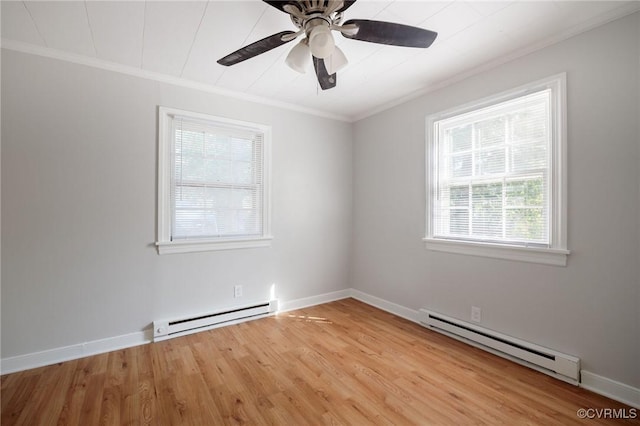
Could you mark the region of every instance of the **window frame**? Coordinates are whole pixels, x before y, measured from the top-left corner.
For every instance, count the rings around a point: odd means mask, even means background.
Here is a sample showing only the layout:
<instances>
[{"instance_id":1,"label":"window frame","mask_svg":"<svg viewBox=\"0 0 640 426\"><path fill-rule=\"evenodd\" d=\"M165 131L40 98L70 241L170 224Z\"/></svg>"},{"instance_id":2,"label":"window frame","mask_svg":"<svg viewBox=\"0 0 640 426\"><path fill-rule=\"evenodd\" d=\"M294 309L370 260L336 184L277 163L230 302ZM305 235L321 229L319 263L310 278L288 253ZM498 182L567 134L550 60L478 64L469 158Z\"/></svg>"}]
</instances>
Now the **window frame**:
<instances>
[{"instance_id":1,"label":"window frame","mask_svg":"<svg viewBox=\"0 0 640 426\"><path fill-rule=\"evenodd\" d=\"M183 253L260 247L270 247L272 238L271 231L271 130L270 126L237 120L174 108L158 106L158 162L157 237L156 246L159 254ZM171 197L172 185L172 176L174 165L172 123L175 116L182 116L211 122L222 127L227 126L259 132L263 134L262 183L262 234L256 237L252 236L199 238L172 240L172 227L173 209Z\"/></svg>"},{"instance_id":2,"label":"window frame","mask_svg":"<svg viewBox=\"0 0 640 426\"><path fill-rule=\"evenodd\" d=\"M570 252L567 248L567 156L566 73L561 73L456 107L430 115L426 119L426 148L425 152L426 178L426 205L425 247L429 250L460 254L554 265L565 266ZM435 130L436 122L492 106L507 101L512 100L547 89L551 89L551 147L549 171L550 184L549 205L549 247L513 245L496 242L482 242L470 239L434 237L434 207L432 200L437 192L437 152Z\"/></svg>"}]
</instances>

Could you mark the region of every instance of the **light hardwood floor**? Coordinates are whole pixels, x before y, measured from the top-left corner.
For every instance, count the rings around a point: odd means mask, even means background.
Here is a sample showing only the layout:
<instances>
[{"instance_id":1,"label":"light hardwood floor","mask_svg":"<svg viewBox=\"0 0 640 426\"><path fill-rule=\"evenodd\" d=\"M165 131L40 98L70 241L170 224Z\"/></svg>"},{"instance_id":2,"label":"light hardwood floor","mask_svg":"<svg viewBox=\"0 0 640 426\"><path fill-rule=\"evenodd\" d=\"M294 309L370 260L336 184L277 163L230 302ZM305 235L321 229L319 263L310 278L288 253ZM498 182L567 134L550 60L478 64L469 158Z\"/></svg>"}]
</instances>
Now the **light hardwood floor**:
<instances>
[{"instance_id":1,"label":"light hardwood floor","mask_svg":"<svg viewBox=\"0 0 640 426\"><path fill-rule=\"evenodd\" d=\"M235 424L313 425L330 424L357 425L400 425L533 424L537 425L600 424L640 424L640 420L579 419L576 411L581 408L625 410L629 414L635 412L631 408L456 341L352 299L335 302L161 342L136 347L3 376L1 388L1 425L117 425L140 424L167 425L212 425Z\"/></svg>"}]
</instances>

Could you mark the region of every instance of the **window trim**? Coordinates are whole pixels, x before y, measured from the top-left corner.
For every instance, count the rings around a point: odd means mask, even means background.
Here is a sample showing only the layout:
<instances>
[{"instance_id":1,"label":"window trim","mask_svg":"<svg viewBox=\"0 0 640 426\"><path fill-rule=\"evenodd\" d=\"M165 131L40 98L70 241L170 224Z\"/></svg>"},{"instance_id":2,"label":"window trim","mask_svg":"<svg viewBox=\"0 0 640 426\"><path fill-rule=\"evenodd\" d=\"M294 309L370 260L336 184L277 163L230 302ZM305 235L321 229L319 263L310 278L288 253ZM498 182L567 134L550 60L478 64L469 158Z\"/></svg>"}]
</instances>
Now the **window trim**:
<instances>
[{"instance_id":1,"label":"window trim","mask_svg":"<svg viewBox=\"0 0 640 426\"><path fill-rule=\"evenodd\" d=\"M271 229L271 126L247 122L216 116L173 108L158 106L158 159L157 240L155 244L159 254L166 254L196 252L247 248L266 247L270 246L272 238ZM171 240L172 212L171 198L172 152L172 136L171 127L172 117L177 115L215 122L223 125L238 126L261 132L264 136L263 145L263 184L262 235L258 237L236 237L202 238Z\"/></svg>"},{"instance_id":2,"label":"window trim","mask_svg":"<svg viewBox=\"0 0 640 426\"><path fill-rule=\"evenodd\" d=\"M566 266L567 256L571 253L567 248L567 128L567 114L566 73L561 73L490 96L450 109L430 115L426 119L426 147L425 154L426 176L426 221L424 243L428 250L553 265ZM553 108L552 117L552 139L550 173L551 182L550 189L550 239L548 248L520 246L514 246L506 244L443 238L435 238L433 232L433 222L432 199L436 190L436 182L434 162L438 160L435 155L434 122L524 96L545 89L551 89L552 96L551 103Z\"/></svg>"}]
</instances>

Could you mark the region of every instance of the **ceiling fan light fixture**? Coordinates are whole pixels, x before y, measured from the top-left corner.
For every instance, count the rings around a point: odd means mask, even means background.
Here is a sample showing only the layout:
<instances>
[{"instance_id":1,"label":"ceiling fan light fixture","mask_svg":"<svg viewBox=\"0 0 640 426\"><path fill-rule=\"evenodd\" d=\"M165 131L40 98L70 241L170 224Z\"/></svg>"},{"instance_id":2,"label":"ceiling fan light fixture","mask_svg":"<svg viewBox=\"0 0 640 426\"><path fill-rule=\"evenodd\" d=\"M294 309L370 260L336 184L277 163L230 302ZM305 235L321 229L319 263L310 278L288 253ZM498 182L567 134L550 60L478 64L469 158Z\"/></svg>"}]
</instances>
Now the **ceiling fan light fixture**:
<instances>
[{"instance_id":1,"label":"ceiling fan light fixture","mask_svg":"<svg viewBox=\"0 0 640 426\"><path fill-rule=\"evenodd\" d=\"M348 61L343 51L336 45L333 53L324 61L329 74L333 74L343 69L348 63Z\"/></svg>"},{"instance_id":2,"label":"ceiling fan light fixture","mask_svg":"<svg viewBox=\"0 0 640 426\"><path fill-rule=\"evenodd\" d=\"M330 56L334 51L335 45L331 31L328 25L318 25L313 27L309 33L309 46L313 56L320 59L324 59Z\"/></svg>"},{"instance_id":3,"label":"ceiling fan light fixture","mask_svg":"<svg viewBox=\"0 0 640 426\"><path fill-rule=\"evenodd\" d=\"M293 70L303 74L306 73L306 69L307 69L311 60L309 47L307 39L303 39L297 44L292 48L285 60L285 63Z\"/></svg>"}]
</instances>

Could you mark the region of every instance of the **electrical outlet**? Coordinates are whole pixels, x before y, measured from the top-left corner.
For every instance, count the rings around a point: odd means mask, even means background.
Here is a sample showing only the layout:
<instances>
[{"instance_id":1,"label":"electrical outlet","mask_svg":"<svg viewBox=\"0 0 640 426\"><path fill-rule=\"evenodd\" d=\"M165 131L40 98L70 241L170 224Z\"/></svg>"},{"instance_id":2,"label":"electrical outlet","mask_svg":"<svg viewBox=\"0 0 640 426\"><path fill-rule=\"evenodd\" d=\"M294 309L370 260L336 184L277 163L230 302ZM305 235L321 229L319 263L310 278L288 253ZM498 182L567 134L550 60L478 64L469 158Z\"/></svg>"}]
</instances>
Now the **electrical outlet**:
<instances>
[{"instance_id":1,"label":"electrical outlet","mask_svg":"<svg viewBox=\"0 0 640 426\"><path fill-rule=\"evenodd\" d=\"M243 291L242 285L235 285L234 288L234 298L237 298L242 297Z\"/></svg>"},{"instance_id":2,"label":"electrical outlet","mask_svg":"<svg viewBox=\"0 0 640 426\"><path fill-rule=\"evenodd\" d=\"M481 322L481 309L480 307L472 306L471 311L471 320L475 322Z\"/></svg>"}]
</instances>

